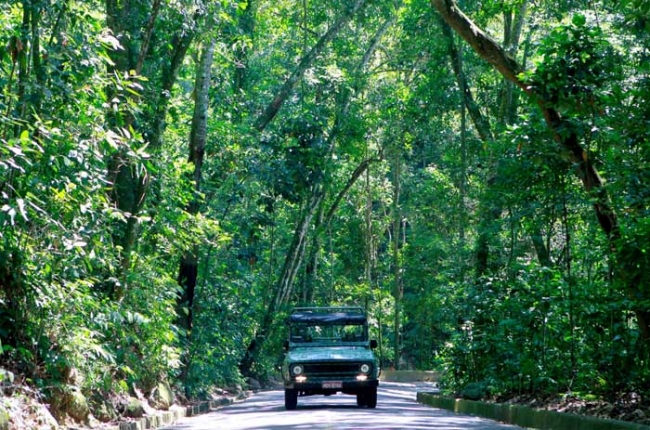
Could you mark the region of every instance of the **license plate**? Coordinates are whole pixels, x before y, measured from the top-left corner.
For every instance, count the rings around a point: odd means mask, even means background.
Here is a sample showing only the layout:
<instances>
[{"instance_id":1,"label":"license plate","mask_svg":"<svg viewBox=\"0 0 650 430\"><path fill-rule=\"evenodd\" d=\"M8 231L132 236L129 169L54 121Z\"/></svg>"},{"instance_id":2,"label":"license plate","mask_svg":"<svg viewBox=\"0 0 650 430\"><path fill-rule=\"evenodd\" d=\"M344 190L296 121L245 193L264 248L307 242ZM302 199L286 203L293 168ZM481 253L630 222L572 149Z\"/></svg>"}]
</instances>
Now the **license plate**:
<instances>
[{"instance_id":1,"label":"license plate","mask_svg":"<svg viewBox=\"0 0 650 430\"><path fill-rule=\"evenodd\" d=\"M322 384L322 388L325 389L341 389L342 387L342 381L323 381Z\"/></svg>"}]
</instances>

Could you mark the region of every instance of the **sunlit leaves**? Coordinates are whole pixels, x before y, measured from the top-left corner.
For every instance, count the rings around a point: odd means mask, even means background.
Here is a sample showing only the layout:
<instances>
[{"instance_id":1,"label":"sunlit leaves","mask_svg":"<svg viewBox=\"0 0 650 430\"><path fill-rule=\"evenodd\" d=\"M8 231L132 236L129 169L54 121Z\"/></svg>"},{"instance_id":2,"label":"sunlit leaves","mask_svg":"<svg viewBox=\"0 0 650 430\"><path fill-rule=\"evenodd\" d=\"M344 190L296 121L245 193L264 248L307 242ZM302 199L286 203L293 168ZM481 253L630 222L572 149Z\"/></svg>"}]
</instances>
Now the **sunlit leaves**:
<instances>
[{"instance_id":1,"label":"sunlit leaves","mask_svg":"<svg viewBox=\"0 0 650 430\"><path fill-rule=\"evenodd\" d=\"M115 60L138 60L140 41L108 32L100 3L51 1L40 25L41 51L17 38L22 23L20 2L0 3L0 165L0 278L0 333L3 349L14 362L38 362L53 376L62 365L79 368L86 377L83 389L127 390L130 382L145 385L187 371L187 384L194 395L239 379L238 363L255 332L301 215L315 190L324 192L323 214L363 159L404 153L401 203L406 229L401 249L407 309L403 335L409 359L421 366L447 365L456 386L483 378L496 392L536 389L561 390L577 387L605 392L625 378L622 363L634 363L635 325L622 317L637 302L618 293L610 271L612 250L597 231L590 210L592 196L574 191L573 168L544 130L543 119L521 105L500 138L479 142L470 118L462 124L461 99L440 34L439 22L428 1L374 2L316 59L263 137L251 130L250 124L298 62L346 6L345 2L256 2L249 16L245 3L180 1L164 3L139 75ZM647 8L641 0L620 1L628 28L600 2L528 2L532 12L523 29L521 59L536 61L527 79L570 123L607 180L621 225L616 259L628 262L626 274L646 286L650 230L648 222L648 89L644 39L647 35ZM389 164L378 159L345 195L326 229L315 221L306 228L306 246L317 250L315 264L303 260L295 283L303 289L312 273L317 302L368 300L373 334L393 337L394 304L389 289L393 279L388 253L392 198ZM201 37L217 38L202 186L197 191L186 151L193 108L194 46L180 68L178 85L162 90L179 36L194 34L207 20L211 24ZM460 43L467 78L480 110L493 124L499 122L504 86L497 75ZM195 250L200 264L191 344L175 330L179 258ZM137 215L107 198L117 182L113 163L130 166L123 173L142 177L147 194ZM523 0L466 2L473 17L496 34L523 4ZM490 267L486 277L475 277L476 241L482 235L489 237ZM271 333L258 373L271 373L282 343L279 331ZM393 13L397 17L362 71L357 69L376 31ZM119 228L132 223L138 232L127 268L121 265L126 248L117 242ZM42 60L43 80L26 67L19 83L17 55ZM147 2L140 2L131 15L138 33L147 28ZM24 343L10 346L3 333L19 326ZM539 263L534 241L548 247L548 265ZM192 358L190 368L179 369L181 352ZM489 223L480 221L482 207L491 210ZM575 347L576 368L570 368L571 346ZM192 202L201 207L195 215L186 209ZM146 144L164 128L157 145ZM152 119L169 111L156 128ZM351 102L342 115L345 94Z\"/></svg>"},{"instance_id":2,"label":"sunlit leaves","mask_svg":"<svg viewBox=\"0 0 650 430\"><path fill-rule=\"evenodd\" d=\"M539 51L540 59L533 74L527 78L531 84L543 97L545 102L566 112L577 113L586 112L590 114L603 109L604 99L611 90L621 79L619 57L599 26L588 23L584 15L574 14L571 24L557 26L541 43Z\"/></svg>"}]
</instances>

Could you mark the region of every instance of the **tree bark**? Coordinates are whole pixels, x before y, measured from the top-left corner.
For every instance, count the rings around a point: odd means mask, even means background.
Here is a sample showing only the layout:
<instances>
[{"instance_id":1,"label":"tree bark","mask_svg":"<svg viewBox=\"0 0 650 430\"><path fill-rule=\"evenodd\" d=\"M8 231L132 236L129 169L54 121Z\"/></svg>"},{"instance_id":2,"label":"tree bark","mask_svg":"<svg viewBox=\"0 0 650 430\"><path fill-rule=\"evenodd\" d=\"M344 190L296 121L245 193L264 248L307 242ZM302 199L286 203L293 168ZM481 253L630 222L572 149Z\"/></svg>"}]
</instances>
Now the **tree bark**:
<instances>
[{"instance_id":1,"label":"tree bark","mask_svg":"<svg viewBox=\"0 0 650 430\"><path fill-rule=\"evenodd\" d=\"M201 53L200 61L195 82L195 104L189 143L189 162L194 165L193 178L195 195L189 204L187 209L188 213L195 215L200 212L200 202L199 193L201 189L203 160L207 138L207 124L209 105L209 92L211 80L211 70L216 42L215 38L211 39ZM197 281L199 260L198 255L198 246L196 245L185 251L180 264L178 282L181 289L181 294L177 303L180 325L187 330L191 330L193 321L193 306Z\"/></svg>"},{"instance_id":2,"label":"tree bark","mask_svg":"<svg viewBox=\"0 0 650 430\"><path fill-rule=\"evenodd\" d=\"M521 71L519 66L516 61L501 48L498 43L477 26L459 9L454 0L430 0L433 6L449 26L453 28L481 57L496 68L505 78L521 87L525 92L530 92L526 85L518 79L518 75Z\"/></svg>"},{"instance_id":3,"label":"tree bark","mask_svg":"<svg viewBox=\"0 0 650 430\"><path fill-rule=\"evenodd\" d=\"M238 35L232 39L235 46L234 54L235 60L235 68L233 80L233 86L235 97L239 97L239 94L247 89L247 76L248 58L249 54L247 44L242 41L241 38L253 38L256 21L255 17L256 3L254 0L248 0L243 11L238 16Z\"/></svg>"},{"instance_id":4,"label":"tree bark","mask_svg":"<svg viewBox=\"0 0 650 430\"><path fill-rule=\"evenodd\" d=\"M479 106L475 101L462 66L462 57L453 39L453 34L449 25L444 20L441 24L443 35L446 41L451 64L462 98L464 104L478 134L480 138L483 142L492 142L494 139L489 122L481 112Z\"/></svg>"},{"instance_id":5,"label":"tree bark","mask_svg":"<svg viewBox=\"0 0 650 430\"><path fill-rule=\"evenodd\" d=\"M393 340L394 368L400 371L402 318L403 297L404 291L400 248L401 250L402 222L401 197L402 175L402 149L397 147L392 150L391 158L392 170L391 174L393 193L392 216L392 263L393 285L394 311L394 338Z\"/></svg>"}]
</instances>

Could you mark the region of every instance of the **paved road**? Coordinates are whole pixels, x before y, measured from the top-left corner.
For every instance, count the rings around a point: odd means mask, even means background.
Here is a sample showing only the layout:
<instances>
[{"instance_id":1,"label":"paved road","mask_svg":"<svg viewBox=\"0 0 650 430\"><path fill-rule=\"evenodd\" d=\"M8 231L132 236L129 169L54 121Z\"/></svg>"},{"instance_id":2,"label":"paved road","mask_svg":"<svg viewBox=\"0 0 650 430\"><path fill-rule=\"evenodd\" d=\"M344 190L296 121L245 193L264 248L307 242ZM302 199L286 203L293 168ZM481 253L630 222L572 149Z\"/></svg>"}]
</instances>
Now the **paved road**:
<instances>
[{"instance_id":1,"label":"paved road","mask_svg":"<svg viewBox=\"0 0 650 430\"><path fill-rule=\"evenodd\" d=\"M300 397L298 403L298 408L293 411L285 411L282 391L259 392L245 401L202 415L183 419L168 430L320 430L324 429L341 430L372 429L377 430L419 429L452 430L462 429L477 430L494 430L519 429L519 427L504 425L492 421L474 417L457 415L447 411L427 407L416 403L415 396L417 391L430 391L431 387L410 384L380 383L377 409L357 408L356 397L345 395Z\"/></svg>"}]
</instances>

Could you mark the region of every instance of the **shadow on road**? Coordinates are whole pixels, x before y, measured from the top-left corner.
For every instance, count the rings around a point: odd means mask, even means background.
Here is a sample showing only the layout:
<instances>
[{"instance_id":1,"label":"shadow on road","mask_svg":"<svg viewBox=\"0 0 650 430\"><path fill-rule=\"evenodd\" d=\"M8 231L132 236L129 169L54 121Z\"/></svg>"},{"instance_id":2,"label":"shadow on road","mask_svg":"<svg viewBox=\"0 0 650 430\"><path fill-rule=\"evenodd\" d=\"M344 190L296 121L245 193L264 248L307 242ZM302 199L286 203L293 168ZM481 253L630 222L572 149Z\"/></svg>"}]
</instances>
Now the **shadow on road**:
<instances>
[{"instance_id":1,"label":"shadow on road","mask_svg":"<svg viewBox=\"0 0 650 430\"><path fill-rule=\"evenodd\" d=\"M377 430L422 429L455 430L459 429L482 430L513 429L514 427L502 425L475 417L460 416L441 410L422 406L415 402L415 393L388 386L379 392L377 409L359 408L356 404L356 397L347 395L299 397L297 410L285 411L282 391L260 392L248 400L199 417L191 418L171 428L175 430L212 430L217 429L240 430L290 430L335 429L340 430L373 429Z\"/></svg>"}]
</instances>

